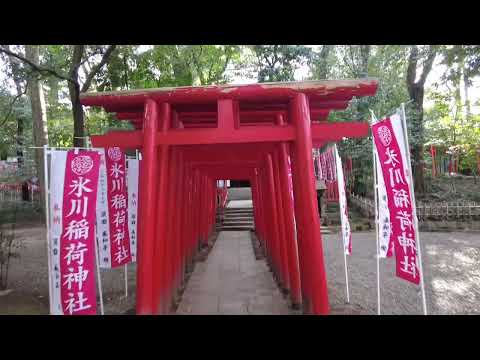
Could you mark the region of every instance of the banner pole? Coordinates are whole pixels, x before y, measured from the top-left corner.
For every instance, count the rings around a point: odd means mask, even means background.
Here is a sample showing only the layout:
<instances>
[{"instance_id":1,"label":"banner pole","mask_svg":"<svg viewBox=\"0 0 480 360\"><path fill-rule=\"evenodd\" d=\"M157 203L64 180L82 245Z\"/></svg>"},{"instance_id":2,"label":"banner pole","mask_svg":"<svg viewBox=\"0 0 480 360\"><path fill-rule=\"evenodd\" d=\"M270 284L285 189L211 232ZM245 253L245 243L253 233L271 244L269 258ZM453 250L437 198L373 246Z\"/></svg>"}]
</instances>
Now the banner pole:
<instances>
[{"instance_id":1,"label":"banner pole","mask_svg":"<svg viewBox=\"0 0 480 360\"><path fill-rule=\"evenodd\" d=\"M104 309L103 298L102 285L100 269L99 262L99 258L100 256L98 246L98 239L99 238L95 237L95 249L96 257L95 255L96 260L97 276L98 280L98 284L100 301L100 305L101 315L104 315ZM91 149L91 146L88 135L86 138L87 145L86 149ZM96 233L96 225L95 227L95 235ZM97 188L97 192L98 194L98 190Z\"/></svg>"},{"instance_id":2,"label":"banner pole","mask_svg":"<svg viewBox=\"0 0 480 360\"><path fill-rule=\"evenodd\" d=\"M378 199L378 188L377 157L375 151L375 145L374 140L372 135L372 149L373 161L374 183L374 188L375 210L375 219L376 241L376 248L377 252L376 256L377 276L377 315L381 315L381 305L380 282L380 257L379 234L379 222ZM371 125L373 124L375 118L374 114L372 110L370 110L372 116Z\"/></svg>"},{"instance_id":3,"label":"banner pole","mask_svg":"<svg viewBox=\"0 0 480 360\"><path fill-rule=\"evenodd\" d=\"M373 139L372 140L373 157L374 179L374 187L375 209L375 213L376 247L377 253L376 257L377 267L377 315L381 315L380 286L380 262L379 239L379 225L378 202L378 180L377 167L377 163Z\"/></svg>"},{"instance_id":4,"label":"banner pole","mask_svg":"<svg viewBox=\"0 0 480 360\"><path fill-rule=\"evenodd\" d=\"M104 305L103 301L102 284L100 271L99 262L99 256L98 243L98 239L95 240L96 264L97 272L98 284L100 301L100 305L101 315L104 315Z\"/></svg>"},{"instance_id":5,"label":"banner pole","mask_svg":"<svg viewBox=\"0 0 480 360\"><path fill-rule=\"evenodd\" d=\"M349 288L348 274L347 261L345 250L345 245L344 247L343 238L342 241L342 245L343 243L342 249L343 247L344 261L345 272L346 284L346 289L347 299L347 303L350 303Z\"/></svg>"},{"instance_id":6,"label":"banner pole","mask_svg":"<svg viewBox=\"0 0 480 360\"><path fill-rule=\"evenodd\" d=\"M125 286L125 297L128 297L128 267L127 269L128 264L125 264L124 267Z\"/></svg>"},{"instance_id":7,"label":"banner pole","mask_svg":"<svg viewBox=\"0 0 480 360\"><path fill-rule=\"evenodd\" d=\"M402 125L404 134L406 150L405 153L406 153L409 170L409 177L411 189L412 197L412 207L414 214L414 224L416 232L418 237L416 243L417 248L419 265L420 275L420 282L422 298L423 313L427 316L427 310L425 289L424 284L423 269L422 262L420 241L420 237L416 207L415 193L414 186L413 175L411 165L410 151L408 138L408 134L406 120L405 107L405 103L401 103L401 111Z\"/></svg>"},{"instance_id":8,"label":"banner pole","mask_svg":"<svg viewBox=\"0 0 480 360\"><path fill-rule=\"evenodd\" d=\"M50 225L50 204L49 200L50 196L49 180L48 171L48 154L47 145L43 145L44 153L44 164L45 198L45 209L46 227L47 231L46 232L47 248L48 256L47 256L49 276L49 297L50 315L54 314L53 307L52 296L53 294L52 285L53 287L51 275L52 277L51 252Z\"/></svg>"},{"instance_id":9,"label":"banner pole","mask_svg":"<svg viewBox=\"0 0 480 360\"><path fill-rule=\"evenodd\" d=\"M342 248L344 260L345 277L346 281L346 289L347 303L350 303L349 289L348 272L347 262L347 258L345 250L345 245L343 233L343 228L341 233L342 235ZM335 163L337 171L336 170L337 176L337 185L340 183L339 178L338 167L341 167L341 163L337 164L337 160L339 159L339 155L338 153L337 146L335 143L334 147L335 151ZM342 211L340 207L340 212ZM340 194L340 190L339 188L339 192ZM340 202L340 198L339 196L339 200ZM341 213L340 216L342 216ZM343 170L342 173L343 175Z\"/></svg>"}]
</instances>

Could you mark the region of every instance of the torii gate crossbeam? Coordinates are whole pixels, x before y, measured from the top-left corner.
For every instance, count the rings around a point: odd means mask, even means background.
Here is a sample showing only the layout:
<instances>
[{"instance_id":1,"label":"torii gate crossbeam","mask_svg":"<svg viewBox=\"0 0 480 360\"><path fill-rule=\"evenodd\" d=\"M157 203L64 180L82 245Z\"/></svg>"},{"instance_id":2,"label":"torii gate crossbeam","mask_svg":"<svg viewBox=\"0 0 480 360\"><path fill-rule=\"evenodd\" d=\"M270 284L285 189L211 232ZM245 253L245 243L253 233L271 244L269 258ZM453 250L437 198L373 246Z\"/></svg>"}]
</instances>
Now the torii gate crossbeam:
<instances>
[{"instance_id":1,"label":"torii gate crossbeam","mask_svg":"<svg viewBox=\"0 0 480 360\"><path fill-rule=\"evenodd\" d=\"M269 263L282 288L289 292L292 304L303 305L303 312L309 314L325 314L329 312L327 282L324 266L317 203L315 194L312 157L312 148L330 141L337 141L345 137L360 137L368 135L368 124L360 122L345 122L329 123L326 119L332 110L345 109L353 96L374 96L378 83L371 79L326 81L170 88L87 94L81 94L82 105L102 106L106 111L116 113L118 119L130 120L135 129L130 131L111 131L105 135L91 136L94 147L118 146L127 149L140 149L142 156L140 172L139 223L137 260L137 314L166 314L174 297L184 278L186 268L214 228L216 207L216 179L242 178L251 182L256 233L264 245ZM291 163L293 199L290 195L288 172Z\"/></svg>"}]
</instances>

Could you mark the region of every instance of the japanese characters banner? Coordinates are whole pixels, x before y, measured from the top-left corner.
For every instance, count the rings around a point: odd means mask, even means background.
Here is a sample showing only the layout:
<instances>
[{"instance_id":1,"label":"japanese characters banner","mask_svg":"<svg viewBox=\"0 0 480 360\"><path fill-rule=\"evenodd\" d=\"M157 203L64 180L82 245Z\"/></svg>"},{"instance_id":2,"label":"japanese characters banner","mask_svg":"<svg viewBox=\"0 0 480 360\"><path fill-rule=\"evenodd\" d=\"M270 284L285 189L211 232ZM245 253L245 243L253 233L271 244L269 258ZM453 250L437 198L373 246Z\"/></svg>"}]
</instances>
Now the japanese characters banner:
<instances>
[{"instance_id":1,"label":"japanese characters banner","mask_svg":"<svg viewBox=\"0 0 480 360\"><path fill-rule=\"evenodd\" d=\"M101 155L100 164L98 185L97 206L96 210L97 216L96 231L98 247L99 247L99 260L100 268L111 268L111 254L110 231L108 204L108 191L107 178L105 154L104 149L100 150Z\"/></svg>"},{"instance_id":2,"label":"japanese characters banner","mask_svg":"<svg viewBox=\"0 0 480 360\"><path fill-rule=\"evenodd\" d=\"M106 150L105 157L105 161L107 176L107 183L108 219L110 235L111 267L114 268L131 262L130 236L128 228L128 196L126 180L126 166L125 155L119 147L111 147Z\"/></svg>"},{"instance_id":3,"label":"japanese characters banner","mask_svg":"<svg viewBox=\"0 0 480 360\"><path fill-rule=\"evenodd\" d=\"M332 146L325 151L318 155L318 163L317 161L319 172L319 178L327 182L331 182L336 181L335 153Z\"/></svg>"},{"instance_id":4,"label":"japanese characters banner","mask_svg":"<svg viewBox=\"0 0 480 360\"><path fill-rule=\"evenodd\" d=\"M139 172L139 160L135 159L127 159L127 178L128 200L128 212L129 224L128 226L129 230L130 242L131 258L132 262L136 262L137 235L138 205L138 194Z\"/></svg>"},{"instance_id":5,"label":"japanese characters banner","mask_svg":"<svg viewBox=\"0 0 480 360\"><path fill-rule=\"evenodd\" d=\"M87 315L96 314L95 264L95 226L97 189L100 158L99 152L93 151L85 151L71 150L67 152L64 173L65 173L63 191L61 234L59 241L60 283L62 312L66 315ZM57 188L51 188L54 192Z\"/></svg>"},{"instance_id":6,"label":"japanese characters banner","mask_svg":"<svg viewBox=\"0 0 480 360\"><path fill-rule=\"evenodd\" d=\"M49 215L50 231L49 242L51 265L49 276L50 286L52 290L50 301L50 314L55 315L62 315L63 311L61 299L61 282L60 259L60 248L63 225L62 219L63 207L63 199L65 179L65 172L67 156L67 151L51 151L50 172L50 182L49 186L50 190L49 201L50 210Z\"/></svg>"},{"instance_id":7,"label":"japanese characters banner","mask_svg":"<svg viewBox=\"0 0 480 360\"><path fill-rule=\"evenodd\" d=\"M393 242L391 236L391 227L390 214L388 204L387 194L384 182L383 177L381 166L378 157L377 153L375 151L375 156L377 177L378 207L378 217L379 225L378 223L379 252L379 256L382 258L389 257L393 256Z\"/></svg>"},{"instance_id":8,"label":"japanese characters banner","mask_svg":"<svg viewBox=\"0 0 480 360\"><path fill-rule=\"evenodd\" d=\"M406 169L407 164L405 150L405 141L401 124L401 119L397 114L372 125L372 132L385 186L391 223L391 240L393 241L396 260L396 273L398 277L419 285L420 278L416 242L417 235L415 230L413 214L412 201L410 182L410 175Z\"/></svg>"},{"instance_id":9,"label":"japanese characters banner","mask_svg":"<svg viewBox=\"0 0 480 360\"><path fill-rule=\"evenodd\" d=\"M334 149L335 154L338 188L339 198L340 214L342 230L342 235L344 247L345 254L350 255L352 250L352 243L350 223L349 224L346 191L346 190L343 172L342 164L336 145Z\"/></svg>"}]
</instances>

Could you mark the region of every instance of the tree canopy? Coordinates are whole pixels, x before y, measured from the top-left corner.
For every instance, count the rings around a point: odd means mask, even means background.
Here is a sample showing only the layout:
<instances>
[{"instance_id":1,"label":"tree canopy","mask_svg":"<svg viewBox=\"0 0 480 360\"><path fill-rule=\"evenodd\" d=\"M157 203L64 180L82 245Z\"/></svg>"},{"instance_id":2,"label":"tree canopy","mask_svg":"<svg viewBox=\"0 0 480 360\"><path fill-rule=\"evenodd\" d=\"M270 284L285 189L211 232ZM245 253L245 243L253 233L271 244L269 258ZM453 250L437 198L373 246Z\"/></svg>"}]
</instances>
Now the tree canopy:
<instances>
[{"instance_id":1,"label":"tree canopy","mask_svg":"<svg viewBox=\"0 0 480 360\"><path fill-rule=\"evenodd\" d=\"M294 45L38 45L38 63L29 59L26 45L0 45L0 157L13 156L23 159L26 148L33 145L35 134L35 108L29 89L37 82L42 87L45 106L46 136L51 146L81 146L85 137L115 127L129 127L126 123L114 121L111 116L98 109L84 109L79 102L79 94L84 91L101 91L174 86L205 85L244 81L259 82L302 80L296 75L301 72L304 78L317 80L322 79L372 77L379 79L379 88L375 96L354 100L347 110L331 113L329 121L368 120L372 109L377 116L389 115L403 103L407 103L407 110L414 173L419 185L424 178L423 169L428 162L428 145L433 144L456 148L462 155L461 170L477 171L476 162L480 136L478 106L474 85L480 75L480 45L433 46L413 45L322 45L316 46ZM358 167L357 187L366 187L371 173L371 139L342 141L341 150L363 166ZM431 82L432 76L440 68L445 69Z\"/></svg>"}]
</instances>

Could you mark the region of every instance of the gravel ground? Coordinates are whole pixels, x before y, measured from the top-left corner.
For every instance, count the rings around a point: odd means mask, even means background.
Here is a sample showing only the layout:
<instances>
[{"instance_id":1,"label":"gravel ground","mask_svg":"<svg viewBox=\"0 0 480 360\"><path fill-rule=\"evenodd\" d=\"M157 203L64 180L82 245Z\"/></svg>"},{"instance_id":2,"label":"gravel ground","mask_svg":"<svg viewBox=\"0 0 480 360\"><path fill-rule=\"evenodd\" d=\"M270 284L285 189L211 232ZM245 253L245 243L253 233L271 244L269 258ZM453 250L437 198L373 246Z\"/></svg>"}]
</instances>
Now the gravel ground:
<instances>
[{"instance_id":1,"label":"gravel ground","mask_svg":"<svg viewBox=\"0 0 480 360\"><path fill-rule=\"evenodd\" d=\"M9 273L8 288L14 291L8 294L0 297L0 314L15 314L20 312L15 310L13 304L18 304L21 298L21 313L28 314L48 314L48 267L45 228L40 226L16 229L16 237L22 245L19 251L20 257L11 259ZM129 264L128 269L129 289L129 296L125 298L124 268L106 269L101 270L105 314L120 314L134 307L135 277L136 265Z\"/></svg>"},{"instance_id":2,"label":"gravel ground","mask_svg":"<svg viewBox=\"0 0 480 360\"><path fill-rule=\"evenodd\" d=\"M421 240L427 308L428 314L480 314L480 233L457 232L453 233L426 233L421 233ZM376 251L375 236L373 232L353 232L352 237L352 255L347 257L348 265L350 300L351 305L360 309L362 314L377 314ZM395 277L395 259L390 259L381 259L380 265L381 301L382 314L422 314L421 296L420 287ZM340 234L323 235L331 307L344 306L346 299L344 262L342 252Z\"/></svg>"},{"instance_id":3,"label":"gravel ground","mask_svg":"<svg viewBox=\"0 0 480 360\"><path fill-rule=\"evenodd\" d=\"M455 232L455 233L421 233L422 249L428 310L429 314L480 314L480 233ZM48 291L46 245L44 228L38 226L17 230L17 235L23 245L18 259L12 259L8 287L14 291L7 295L0 295L0 314L24 313L29 314L48 314ZM355 313L366 314L375 314L377 306L376 283L375 239L373 232L354 232L353 237L353 254L348 257L351 308L355 309ZM395 263L393 259L381 259L382 314L422 314L420 288L400 279L395 276ZM124 299L124 268L102 270L105 310L105 314L121 314L135 306L135 265L129 265L129 297ZM345 285L344 266L339 234L323 235L324 248L332 309L345 309Z\"/></svg>"}]
</instances>

